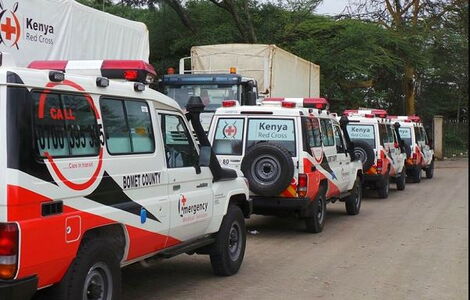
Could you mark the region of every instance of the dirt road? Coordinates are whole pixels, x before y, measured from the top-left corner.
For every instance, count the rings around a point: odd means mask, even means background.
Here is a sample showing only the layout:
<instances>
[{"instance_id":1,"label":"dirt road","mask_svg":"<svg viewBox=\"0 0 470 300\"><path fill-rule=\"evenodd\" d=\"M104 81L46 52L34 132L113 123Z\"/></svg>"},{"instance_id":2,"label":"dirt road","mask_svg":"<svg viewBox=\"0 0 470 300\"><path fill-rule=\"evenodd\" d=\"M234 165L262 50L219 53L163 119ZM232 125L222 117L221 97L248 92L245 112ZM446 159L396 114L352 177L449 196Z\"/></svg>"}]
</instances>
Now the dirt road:
<instances>
[{"instance_id":1,"label":"dirt road","mask_svg":"<svg viewBox=\"0 0 470 300\"><path fill-rule=\"evenodd\" d=\"M424 180L419 184L408 184L405 191L399 192L393 188L388 199L378 199L370 192L364 200L360 216L347 216L342 203L331 204L328 208L328 215L324 231L317 235L304 233L302 223L293 219L255 216L246 222L250 231L256 230L259 234L249 234L246 255L241 270L236 276L225 278L216 277L212 275L208 256L184 255L143 267L138 264L123 269L123 299L310 299L314 298L327 299L468 299L468 161L438 162L434 179Z\"/></svg>"}]
</instances>

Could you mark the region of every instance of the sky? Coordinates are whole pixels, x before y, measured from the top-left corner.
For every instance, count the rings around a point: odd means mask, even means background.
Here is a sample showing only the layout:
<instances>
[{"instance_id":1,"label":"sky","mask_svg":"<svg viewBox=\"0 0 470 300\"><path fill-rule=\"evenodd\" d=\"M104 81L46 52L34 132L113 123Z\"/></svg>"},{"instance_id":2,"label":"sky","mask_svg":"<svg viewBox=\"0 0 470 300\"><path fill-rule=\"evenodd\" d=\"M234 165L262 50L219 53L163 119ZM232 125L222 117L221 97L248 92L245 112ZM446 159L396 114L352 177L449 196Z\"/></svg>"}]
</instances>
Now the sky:
<instances>
[{"instance_id":1,"label":"sky","mask_svg":"<svg viewBox=\"0 0 470 300\"><path fill-rule=\"evenodd\" d=\"M332 15L336 15L342 12L346 5L348 4L348 0L323 0L322 4L320 4L319 8L318 6L315 12L318 14Z\"/></svg>"}]
</instances>

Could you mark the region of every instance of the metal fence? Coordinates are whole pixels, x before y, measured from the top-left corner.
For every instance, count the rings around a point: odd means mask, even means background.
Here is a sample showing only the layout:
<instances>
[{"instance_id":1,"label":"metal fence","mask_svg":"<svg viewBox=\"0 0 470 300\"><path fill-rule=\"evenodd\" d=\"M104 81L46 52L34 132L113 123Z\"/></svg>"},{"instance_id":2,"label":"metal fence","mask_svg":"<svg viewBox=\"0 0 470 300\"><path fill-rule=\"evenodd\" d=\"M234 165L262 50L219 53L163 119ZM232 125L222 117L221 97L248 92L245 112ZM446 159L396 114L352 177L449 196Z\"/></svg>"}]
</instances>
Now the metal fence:
<instances>
[{"instance_id":1,"label":"metal fence","mask_svg":"<svg viewBox=\"0 0 470 300\"><path fill-rule=\"evenodd\" d=\"M444 138L443 145L444 157L450 158L455 157L468 157L468 143L469 125L468 120L459 122L456 120L445 120L443 127Z\"/></svg>"}]
</instances>

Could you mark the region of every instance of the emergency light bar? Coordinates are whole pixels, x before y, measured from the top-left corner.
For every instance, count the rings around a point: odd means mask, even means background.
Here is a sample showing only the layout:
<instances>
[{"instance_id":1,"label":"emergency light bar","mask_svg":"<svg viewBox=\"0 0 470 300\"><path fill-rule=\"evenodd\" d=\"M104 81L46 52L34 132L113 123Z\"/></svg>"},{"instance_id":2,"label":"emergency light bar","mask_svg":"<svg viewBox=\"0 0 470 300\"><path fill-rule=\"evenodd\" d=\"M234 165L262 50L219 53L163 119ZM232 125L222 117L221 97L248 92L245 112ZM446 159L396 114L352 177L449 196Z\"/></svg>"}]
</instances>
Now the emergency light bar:
<instances>
[{"instance_id":1,"label":"emergency light bar","mask_svg":"<svg viewBox=\"0 0 470 300\"><path fill-rule=\"evenodd\" d=\"M222 101L222 107L232 107L239 106L239 105L238 101L234 100L226 100Z\"/></svg>"},{"instance_id":2,"label":"emergency light bar","mask_svg":"<svg viewBox=\"0 0 470 300\"><path fill-rule=\"evenodd\" d=\"M362 109L352 110L345 110L343 113L344 116L360 116L368 118L378 117L379 118L387 118L388 114L386 110L382 109L368 109L360 108Z\"/></svg>"},{"instance_id":3,"label":"emergency light bar","mask_svg":"<svg viewBox=\"0 0 470 300\"><path fill-rule=\"evenodd\" d=\"M321 110L329 110L329 105L328 101L324 98L291 98L273 97L271 98L267 98L263 99L263 104L278 104L280 103L282 107L289 108L293 108L297 107L300 108L313 108Z\"/></svg>"},{"instance_id":4,"label":"emergency light bar","mask_svg":"<svg viewBox=\"0 0 470 300\"><path fill-rule=\"evenodd\" d=\"M156 73L153 66L141 60L84 60L80 61L54 60L48 61L32 61L27 68L45 70L55 70L67 73L86 75L102 76L111 79L124 79L129 81L140 82L148 84L154 82L156 75Z\"/></svg>"}]
</instances>

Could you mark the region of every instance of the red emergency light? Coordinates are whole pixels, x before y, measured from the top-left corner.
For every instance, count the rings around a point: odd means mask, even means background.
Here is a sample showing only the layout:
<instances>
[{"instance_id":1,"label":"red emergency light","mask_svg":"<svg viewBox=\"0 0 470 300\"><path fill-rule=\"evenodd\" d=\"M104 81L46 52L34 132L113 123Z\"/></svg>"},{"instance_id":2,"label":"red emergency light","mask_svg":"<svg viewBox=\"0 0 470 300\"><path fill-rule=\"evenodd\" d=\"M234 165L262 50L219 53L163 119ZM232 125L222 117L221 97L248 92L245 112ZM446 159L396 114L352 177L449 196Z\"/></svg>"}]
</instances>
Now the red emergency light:
<instances>
[{"instance_id":1,"label":"red emergency light","mask_svg":"<svg viewBox=\"0 0 470 300\"><path fill-rule=\"evenodd\" d=\"M329 105L328 101L324 98L304 98L303 103L303 107L308 108L314 108L322 110L328 109Z\"/></svg>"},{"instance_id":2,"label":"red emergency light","mask_svg":"<svg viewBox=\"0 0 470 300\"><path fill-rule=\"evenodd\" d=\"M410 120L412 122L421 122L421 120L419 116L415 115L410 115L412 116L408 116L408 120Z\"/></svg>"},{"instance_id":3,"label":"red emergency light","mask_svg":"<svg viewBox=\"0 0 470 300\"><path fill-rule=\"evenodd\" d=\"M358 112L358 110L344 110L343 114L344 116L348 116L353 114L357 114Z\"/></svg>"},{"instance_id":4,"label":"red emergency light","mask_svg":"<svg viewBox=\"0 0 470 300\"><path fill-rule=\"evenodd\" d=\"M156 74L153 66L141 60L105 60L99 61L82 61L83 65L90 66L87 71L96 67L97 72L96 76L102 76L111 79L125 79L129 81L133 81L145 83L151 83L155 80ZM80 66L80 61L54 60L48 61L34 61L29 64L28 68L46 70L55 70L65 72L73 70L72 72L79 74L83 70Z\"/></svg>"},{"instance_id":5,"label":"red emergency light","mask_svg":"<svg viewBox=\"0 0 470 300\"><path fill-rule=\"evenodd\" d=\"M386 118L388 114L386 110L380 109L374 109L370 112L373 112L371 113L377 117L382 118Z\"/></svg>"},{"instance_id":6,"label":"red emergency light","mask_svg":"<svg viewBox=\"0 0 470 300\"><path fill-rule=\"evenodd\" d=\"M283 101L281 104L282 107L287 108L294 108L296 107L296 103L294 102L287 101Z\"/></svg>"},{"instance_id":7,"label":"red emergency light","mask_svg":"<svg viewBox=\"0 0 470 300\"><path fill-rule=\"evenodd\" d=\"M232 107L237 106L238 102L235 100L225 100L223 101L222 102L222 107Z\"/></svg>"}]
</instances>

